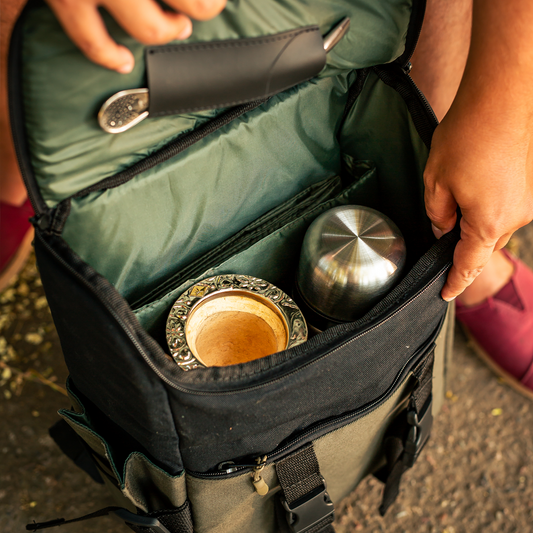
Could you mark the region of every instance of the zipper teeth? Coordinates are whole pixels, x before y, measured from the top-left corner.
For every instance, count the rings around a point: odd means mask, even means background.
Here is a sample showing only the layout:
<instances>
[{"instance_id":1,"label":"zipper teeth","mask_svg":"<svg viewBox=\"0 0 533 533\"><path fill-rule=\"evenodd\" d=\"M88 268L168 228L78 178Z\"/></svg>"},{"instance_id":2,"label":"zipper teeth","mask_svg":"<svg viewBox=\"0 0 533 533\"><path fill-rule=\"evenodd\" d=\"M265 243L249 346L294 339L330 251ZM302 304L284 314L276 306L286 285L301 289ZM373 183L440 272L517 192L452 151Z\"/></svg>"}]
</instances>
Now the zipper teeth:
<instances>
[{"instance_id":1,"label":"zipper teeth","mask_svg":"<svg viewBox=\"0 0 533 533\"><path fill-rule=\"evenodd\" d=\"M435 128L439 123L438 119L436 116L433 109L431 107L425 96L418 87L410 75L404 71L404 73L407 78L408 82L418 95L420 101L424 107L435 123Z\"/></svg>"},{"instance_id":2,"label":"zipper teeth","mask_svg":"<svg viewBox=\"0 0 533 533\"><path fill-rule=\"evenodd\" d=\"M156 153L141 160L127 169L112 176L106 178L78 192L66 199L82 197L90 193L120 186L129 181L139 174L167 161L178 154L212 133L246 113L254 109L268 100L266 99L261 99L235 107L205 122L195 129L188 133L182 135L162 148Z\"/></svg>"},{"instance_id":3,"label":"zipper teeth","mask_svg":"<svg viewBox=\"0 0 533 533\"><path fill-rule=\"evenodd\" d=\"M350 413L339 417L331 421L322 423L303 433L289 443L268 456L264 464L267 465L272 463L287 451L295 446L300 442L307 439L312 435L321 431L329 426L336 425L352 419L356 419L371 410L382 402L395 391L401 376L406 368L419 354L415 353L402 367L396 375L394 380L385 392L377 398L365 406ZM232 475L238 472L253 471L253 467L245 465L234 465L235 470L230 474L223 472L204 473L192 472L190 473L196 477L216 477Z\"/></svg>"}]
</instances>

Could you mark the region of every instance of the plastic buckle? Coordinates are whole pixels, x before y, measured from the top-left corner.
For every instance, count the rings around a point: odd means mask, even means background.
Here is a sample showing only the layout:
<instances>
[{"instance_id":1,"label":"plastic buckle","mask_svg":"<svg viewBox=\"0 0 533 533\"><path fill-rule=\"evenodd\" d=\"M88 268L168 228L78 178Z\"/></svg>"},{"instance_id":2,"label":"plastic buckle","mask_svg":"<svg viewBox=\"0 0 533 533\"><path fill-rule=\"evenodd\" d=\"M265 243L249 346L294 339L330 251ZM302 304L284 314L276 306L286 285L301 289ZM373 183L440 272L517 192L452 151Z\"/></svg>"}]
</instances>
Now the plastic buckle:
<instances>
[{"instance_id":1,"label":"plastic buckle","mask_svg":"<svg viewBox=\"0 0 533 533\"><path fill-rule=\"evenodd\" d=\"M172 533L156 518L148 517L135 514L125 509L118 509L110 513L111 515L116 517L122 522L129 526L130 525L149 529L149 533Z\"/></svg>"},{"instance_id":2,"label":"plastic buckle","mask_svg":"<svg viewBox=\"0 0 533 533\"><path fill-rule=\"evenodd\" d=\"M298 499L291 506L283 499L282 504L287 512L287 520L291 530L294 533L304 533L317 524L329 516L333 517L334 511L334 506L327 492L326 481L322 478L323 486L317 488L308 494Z\"/></svg>"},{"instance_id":3,"label":"plastic buckle","mask_svg":"<svg viewBox=\"0 0 533 533\"><path fill-rule=\"evenodd\" d=\"M419 415L413 410L408 411L407 416L407 423L411 426L404 446L404 452L402 460L407 467L412 467L429 438L433 423L432 408L432 395L430 395L425 404L422 411Z\"/></svg>"}]
</instances>

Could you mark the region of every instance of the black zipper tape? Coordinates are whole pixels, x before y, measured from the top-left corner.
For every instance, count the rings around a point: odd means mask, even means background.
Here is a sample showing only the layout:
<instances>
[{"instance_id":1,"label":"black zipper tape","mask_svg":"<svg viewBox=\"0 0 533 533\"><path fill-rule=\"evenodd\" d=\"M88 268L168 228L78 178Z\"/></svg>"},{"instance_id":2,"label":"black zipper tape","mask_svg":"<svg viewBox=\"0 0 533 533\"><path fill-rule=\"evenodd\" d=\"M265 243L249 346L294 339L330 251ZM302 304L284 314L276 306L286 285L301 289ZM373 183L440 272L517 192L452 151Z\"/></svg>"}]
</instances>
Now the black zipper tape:
<instances>
[{"instance_id":1,"label":"black zipper tape","mask_svg":"<svg viewBox=\"0 0 533 533\"><path fill-rule=\"evenodd\" d=\"M408 74L399 64L391 63L392 64L378 66L373 68L376 73L384 83L388 85L398 92L400 96L404 99L416 129L421 138L429 150L433 133L438 124L438 120L435 115L431 107L422 93Z\"/></svg>"}]
</instances>

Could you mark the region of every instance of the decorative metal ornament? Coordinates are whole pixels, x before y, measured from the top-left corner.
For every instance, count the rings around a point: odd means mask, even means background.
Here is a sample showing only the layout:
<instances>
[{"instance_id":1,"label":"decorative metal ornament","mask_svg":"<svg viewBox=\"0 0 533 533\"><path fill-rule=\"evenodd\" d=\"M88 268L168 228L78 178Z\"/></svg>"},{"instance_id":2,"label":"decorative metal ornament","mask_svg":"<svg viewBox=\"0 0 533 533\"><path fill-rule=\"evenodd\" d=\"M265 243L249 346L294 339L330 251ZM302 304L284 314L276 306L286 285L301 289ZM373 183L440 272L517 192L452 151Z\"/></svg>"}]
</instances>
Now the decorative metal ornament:
<instances>
[{"instance_id":1,"label":"decorative metal ornament","mask_svg":"<svg viewBox=\"0 0 533 533\"><path fill-rule=\"evenodd\" d=\"M101 128L106 132L116 134L127 130L140 122L149 115L149 90L145 88L134 89L121 91L115 94L107 100L102 106L98 114L98 122Z\"/></svg>"},{"instance_id":2,"label":"decorative metal ornament","mask_svg":"<svg viewBox=\"0 0 533 533\"><path fill-rule=\"evenodd\" d=\"M139 88L137 89L126 89L115 94L105 101L98 114L98 122L100 126L105 132L114 134L123 132L129 129L148 117L149 113L149 88ZM325 36L323 46L326 53L330 52L348 31L350 24L350 19L345 17Z\"/></svg>"},{"instance_id":3,"label":"decorative metal ornament","mask_svg":"<svg viewBox=\"0 0 533 533\"><path fill-rule=\"evenodd\" d=\"M205 366L223 366L251 360L293 347L307 341L307 326L301 311L292 299L278 288L267 281L249 276L232 274L211 277L201 281L184 292L174 304L167 320L166 333L170 353L180 368L186 371Z\"/></svg>"}]
</instances>

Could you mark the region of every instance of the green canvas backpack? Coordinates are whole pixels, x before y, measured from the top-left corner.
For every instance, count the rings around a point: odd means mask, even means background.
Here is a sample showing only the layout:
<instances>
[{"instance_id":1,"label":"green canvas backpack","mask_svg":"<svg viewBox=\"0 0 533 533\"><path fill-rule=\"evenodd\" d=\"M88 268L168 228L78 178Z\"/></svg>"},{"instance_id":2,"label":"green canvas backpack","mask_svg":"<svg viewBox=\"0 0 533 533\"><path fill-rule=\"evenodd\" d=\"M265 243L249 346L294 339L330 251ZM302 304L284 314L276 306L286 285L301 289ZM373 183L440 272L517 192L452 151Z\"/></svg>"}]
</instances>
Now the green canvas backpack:
<instances>
[{"instance_id":1,"label":"green canvas backpack","mask_svg":"<svg viewBox=\"0 0 533 533\"><path fill-rule=\"evenodd\" d=\"M22 171L35 212L35 251L40 272L70 374L68 385L72 407L59 412L63 420L50 430L65 452L111 490L117 504L85 518L113 513L135 531L151 533L331 532L335 505L355 488L363 477L372 473L385 483L381 513L395 500L403 472L412 467L429 436L431 424L442 403L447 362L452 348L453 311L440 297L458 235L453 232L436 241L425 213L422 176L437 119L407 73L425 12L423 0L230 1L222 14L210 21L196 23L190 40L159 47L143 47L106 16L109 33L133 52L137 66L126 76L92 65L70 41L46 4L30 1L17 24L10 47L10 97L12 130ZM223 275L251 276L268 281L291 295L303 237L314 218L332 207L355 204L377 209L395 221L407 241L407 271L397 286L358 321L336 324L295 347L245 363L222 367L192 368L189 360L171 357L164 326L175 299L196 283ZM148 88L148 117L120 133L106 133L99 124L98 113L105 101L121 91ZM350 29L326 54L323 41L348 16ZM61 519L29 525L33 531L69 522ZM117 111L107 125L119 129L125 116Z\"/></svg>"}]
</instances>

